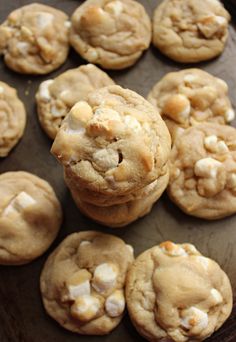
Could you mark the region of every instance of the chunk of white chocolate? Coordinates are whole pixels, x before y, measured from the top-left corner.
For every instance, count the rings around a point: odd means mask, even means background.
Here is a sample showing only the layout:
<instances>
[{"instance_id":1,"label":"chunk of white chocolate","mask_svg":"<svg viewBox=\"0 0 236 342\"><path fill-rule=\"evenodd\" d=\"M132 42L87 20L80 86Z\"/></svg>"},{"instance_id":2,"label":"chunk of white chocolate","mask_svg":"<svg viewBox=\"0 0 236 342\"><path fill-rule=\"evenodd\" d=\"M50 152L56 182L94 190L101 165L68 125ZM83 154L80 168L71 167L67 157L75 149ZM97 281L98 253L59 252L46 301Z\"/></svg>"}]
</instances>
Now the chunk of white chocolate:
<instances>
[{"instance_id":1,"label":"chunk of white chocolate","mask_svg":"<svg viewBox=\"0 0 236 342\"><path fill-rule=\"evenodd\" d=\"M129 126L127 127L133 130L131 131L138 132L141 130L141 126L137 119L129 115L126 115L124 118L124 122L126 126Z\"/></svg>"},{"instance_id":2,"label":"chunk of white chocolate","mask_svg":"<svg viewBox=\"0 0 236 342\"><path fill-rule=\"evenodd\" d=\"M118 152L110 148L106 148L108 149L101 149L95 152L94 151L93 157L94 163L103 170L106 171L112 168L118 167L117 166L119 162L119 156Z\"/></svg>"},{"instance_id":3,"label":"chunk of white chocolate","mask_svg":"<svg viewBox=\"0 0 236 342\"><path fill-rule=\"evenodd\" d=\"M219 141L217 144L217 151L220 153L225 153L229 151L228 147L224 141L222 140L223 141Z\"/></svg>"},{"instance_id":4,"label":"chunk of white chocolate","mask_svg":"<svg viewBox=\"0 0 236 342\"><path fill-rule=\"evenodd\" d=\"M103 263L96 267L92 281L92 285L95 290L100 293L104 293L114 288L116 284L118 273L117 269L115 265L110 263Z\"/></svg>"},{"instance_id":5,"label":"chunk of white chocolate","mask_svg":"<svg viewBox=\"0 0 236 342\"><path fill-rule=\"evenodd\" d=\"M205 329L208 325L208 314L203 311L193 306L188 309L182 311L182 317L180 321L181 326L185 328L186 329L190 330L194 328L197 328L201 330Z\"/></svg>"},{"instance_id":6,"label":"chunk of white chocolate","mask_svg":"<svg viewBox=\"0 0 236 342\"><path fill-rule=\"evenodd\" d=\"M74 303L71 308L71 315L78 320L83 322L87 322L94 318L98 313L101 308L101 304L99 300L99 299L94 296L90 295L84 295L77 297Z\"/></svg>"},{"instance_id":7,"label":"chunk of white chocolate","mask_svg":"<svg viewBox=\"0 0 236 342\"><path fill-rule=\"evenodd\" d=\"M90 287L90 280L92 276L91 275L87 270L83 269L81 269L70 277L66 284L67 285L68 295L68 299L72 300L76 300L77 297L85 295L90 295L91 290Z\"/></svg>"},{"instance_id":8,"label":"chunk of white chocolate","mask_svg":"<svg viewBox=\"0 0 236 342\"><path fill-rule=\"evenodd\" d=\"M116 317L120 316L123 312L125 308L125 300L124 296L123 291L119 290L114 291L109 297L108 296L105 303L105 307L107 314L111 317Z\"/></svg>"},{"instance_id":9,"label":"chunk of white chocolate","mask_svg":"<svg viewBox=\"0 0 236 342\"><path fill-rule=\"evenodd\" d=\"M184 76L184 82L188 84L190 84L197 80L197 76L192 74L188 74Z\"/></svg>"},{"instance_id":10,"label":"chunk of white chocolate","mask_svg":"<svg viewBox=\"0 0 236 342\"><path fill-rule=\"evenodd\" d=\"M59 118L65 115L64 109L63 111L60 107L60 110L57 106L53 105L51 107L50 113L51 111L52 116L56 118Z\"/></svg>"},{"instance_id":11,"label":"chunk of white chocolate","mask_svg":"<svg viewBox=\"0 0 236 342\"><path fill-rule=\"evenodd\" d=\"M38 95L40 99L41 100L47 102L48 102L52 99L51 98L49 87L54 81L55 80L50 79L48 80L47 80L41 83L39 89Z\"/></svg>"},{"instance_id":12,"label":"chunk of white chocolate","mask_svg":"<svg viewBox=\"0 0 236 342\"><path fill-rule=\"evenodd\" d=\"M215 152L217 149L217 145L218 139L216 135L211 135L206 137L205 137L204 141L204 145L207 150L213 152Z\"/></svg>"},{"instance_id":13,"label":"chunk of white chocolate","mask_svg":"<svg viewBox=\"0 0 236 342\"><path fill-rule=\"evenodd\" d=\"M28 194L26 192L22 191L15 197L5 209L3 212L3 215L8 215L14 212L14 213L18 212L18 213L30 206L35 204L36 202L36 200Z\"/></svg>"},{"instance_id":14,"label":"chunk of white chocolate","mask_svg":"<svg viewBox=\"0 0 236 342\"><path fill-rule=\"evenodd\" d=\"M44 12L38 12L37 17L37 24L38 28L43 29L49 25L51 25L54 19L54 15L50 13Z\"/></svg>"},{"instance_id":15,"label":"chunk of white chocolate","mask_svg":"<svg viewBox=\"0 0 236 342\"><path fill-rule=\"evenodd\" d=\"M186 256L188 255L184 249L180 246L170 241L168 241L161 243L159 246L162 251L166 254L170 256Z\"/></svg>"},{"instance_id":16,"label":"chunk of white chocolate","mask_svg":"<svg viewBox=\"0 0 236 342\"><path fill-rule=\"evenodd\" d=\"M225 119L227 123L232 121L232 119L233 121L235 117L235 113L233 109L229 109L225 112L224 117L225 115Z\"/></svg>"},{"instance_id":17,"label":"chunk of white chocolate","mask_svg":"<svg viewBox=\"0 0 236 342\"><path fill-rule=\"evenodd\" d=\"M29 47L30 47L29 43L22 41L18 41L20 42L17 42L16 46L19 52L22 56L26 56L28 53Z\"/></svg>"},{"instance_id":18,"label":"chunk of white chocolate","mask_svg":"<svg viewBox=\"0 0 236 342\"><path fill-rule=\"evenodd\" d=\"M191 106L190 102L186 96L180 94L176 94L169 97L166 101L163 107L163 114L169 117L175 121L179 123L185 123L186 121L189 117L191 110Z\"/></svg>"},{"instance_id":19,"label":"chunk of white chocolate","mask_svg":"<svg viewBox=\"0 0 236 342\"><path fill-rule=\"evenodd\" d=\"M211 292L211 295L214 301L214 304L217 305L223 302L223 300L222 296L218 290L214 288L212 288L210 292Z\"/></svg>"},{"instance_id":20,"label":"chunk of white chocolate","mask_svg":"<svg viewBox=\"0 0 236 342\"><path fill-rule=\"evenodd\" d=\"M87 246L91 244L91 242L86 240L85 240L81 242L80 245L81 246Z\"/></svg>"},{"instance_id":21,"label":"chunk of white chocolate","mask_svg":"<svg viewBox=\"0 0 236 342\"><path fill-rule=\"evenodd\" d=\"M0 94L3 94L4 93L4 89L1 85L0 87Z\"/></svg>"},{"instance_id":22,"label":"chunk of white chocolate","mask_svg":"<svg viewBox=\"0 0 236 342\"><path fill-rule=\"evenodd\" d=\"M208 15L210 16L203 17L199 22L197 25L200 31L206 38L210 38L223 29L227 26L227 21L224 17L220 16L212 15Z\"/></svg>"},{"instance_id":23,"label":"chunk of white chocolate","mask_svg":"<svg viewBox=\"0 0 236 342\"><path fill-rule=\"evenodd\" d=\"M215 178L217 174L218 168L221 167L222 163L210 157L209 157L198 160L195 164L194 171L194 172L196 176L206 178Z\"/></svg>"},{"instance_id":24,"label":"chunk of white chocolate","mask_svg":"<svg viewBox=\"0 0 236 342\"><path fill-rule=\"evenodd\" d=\"M80 132L85 132L85 127L88 121L92 118L93 114L92 108L91 108L87 102L83 101L78 101L72 108L68 116L68 120L69 128L72 130Z\"/></svg>"},{"instance_id":25,"label":"chunk of white chocolate","mask_svg":"<svg viewBox=\"0 0 236 342\"><path fill-rule=\"evenodd\" d=\"M121 14L123 10L123 6L122 2L121 2L117 0L109 2L105 7L105 10L111 14L112 14L117 17Z\"/></svg>"}]
</instances>

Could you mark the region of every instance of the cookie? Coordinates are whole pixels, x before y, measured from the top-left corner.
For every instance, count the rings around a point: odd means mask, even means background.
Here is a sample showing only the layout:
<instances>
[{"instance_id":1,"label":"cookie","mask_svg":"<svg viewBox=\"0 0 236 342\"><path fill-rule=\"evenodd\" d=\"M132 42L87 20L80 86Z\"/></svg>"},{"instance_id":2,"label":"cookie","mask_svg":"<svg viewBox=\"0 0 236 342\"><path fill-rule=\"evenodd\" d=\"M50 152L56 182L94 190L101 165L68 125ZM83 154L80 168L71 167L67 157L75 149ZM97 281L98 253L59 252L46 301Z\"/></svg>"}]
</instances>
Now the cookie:
<instances>
[{"instance_id":1,"label":"cookie","mask_svg":"<svg viewBox=\"0 0 236 342\"><path fill-rule=\"evenodd\" d=\"M83 188L76 183L73 178L70 177L69 173L67 177L67 170L65 170L64 178L66 183L70 190L74 190L74 192L79 194L79 198L81 201L96 205L97 206L107 207L119 204L123 204L129 202L141 199L145 197L150 194L153 190L158 188L159 186L160 194L166 186L166 182L168 182L169 176L169 166L167 163L163 168L162 175L159 176L159 178L148 185L132 193L124 195L112 196L108 194L104 194L92 191L86 188Z\"/></svg>"},{"instance_id":2,"label":"cookie","mask_svg":"<svg viewBox=\"0 0 236 342\"><path fill-rule=\"evenodd\" d=\"M17 72L25 74L46 74L60 67L65 61L68 55L69 49L69 27L70 23L67 15L58 9L37 3L33 3L17 9L10 13L6 20L0 27L0 54L4 55L4 60L9 68Z\"/></svg>"},{"instance_id":3,"label":"cookie","mask_svg":"<svg viewBox=\"0 0 236 342\"><path fill-rule=\"evenodd\" d=\"M55 239L61 224L62 218L62 213L60 204L51 186L44 180L32 174L21 171L4 173L0 175L0 191L1 195L0 210L0 264L5 265L15 265L26 264L44 253Z\"/></svg>"},{"instance_id":4,"label":"cookie","mask_svg":"<svg viewBox=\"0 0 236 342\"><path fill-rule=\"evenodd\" d=\"M173 202L183 210L187 214L207 219L218 219L236 213L236 129L225 125L220 125L205 123L188 129L182 134L180 139L176 139L171 153L170 162L170 180L168 189L168 193Z\"/></svg>"},{"instance_id":5,"label":"cookie","mask_svg":"<svg viewBox=\"0 0 236 342\"><path fill-rule=\"evenodd\" d=\"M74 332L87 335L105 335L112 331L120 322L123 316L125 305L124 289L127 271L133 261L133 250L131 246L125 244L123 240L114 236L93 231L89 231L72 234L65 239L50 256L47 261L42 272L40 281L42 297L45 309L49 315L65 328Z\"/></svg>"},{"instance_id":6,"label":"cookie","mask_svg":"<svg viewBox=\"0 0 236 342\"><path fill-rule=\"evenodd\" d=\"M228 277L216 262L209 258L202 256L192 244L176 244L168 241L147 250L136 259L128 273L126 285L126 295L127 305L130 317L138 332L149 341L172 342L203 341L215 331L219 329L231 313L232 307L232 290Z\"/></svg>"},{"instance_id":7,"label":"cookie","mask_svg":"<svg viewBox=\"0 0 236 342\"><path fill-rule=\"evenodd\" d=\"M230 16L219 0L165 0L155 9L153 20L153 43L163 54L176 61L186 63L194 63L211 59L221 54L224 48L228 35L228 24L230 20Z\"/></svg>"},{"instance_id":8,"label":"cookie","mask_svg":"<svg viewBox=\"0 0 236 342\"><path fill-rule=\"evenodd\" d=\"M26 113L25 108L23 104L20 100L17 95L17 91L5 83L0 81L0 157L4 157L8 155L12 148L17 144L19 140L22 136L24 132L26 121Z\"/></svg>"},{"instance_id":9,"label":"cookie","mask_svg":"<svg viewBox=\"0 0 236 342\"><path fill-rule=\"evenodd\" d=\"M132 91L115 85L103 88L90 93L87 102L81 101L74 106L63 122L54 142L51 150L65 169L68 177L72 179L78 186L95 192L112 196L125 195L140 189L158 179L163 173L163 168L168 161L170 149L170 136L167 128L156 109L141 96Z\"/></svg>"},{"instance_id":10,"label":"cookie","mask_svg":"<svg viewBox=\"0 0 236 342\"><path fill-rule=\"evenodd\" d=\"M139 59L143 52L149 47L151 39L151 22L143 6L136 1L130 0L87 0L80 6L76 10L73 14L71 19L72 25L70 33L70 41L75 50L86 60L92 63L98 64L107 69L122 69L131 66Z\"/></svg>"},{"instance_id":11,"label":"cookie","mask_svg":"<svg viewBox=\"0 0 236 342\"><path fill-rule=\"evenodd\" d=\"M223 80L212 75L200 69L187 69L179 71L168 73L154 86L148 96L148 100L158 109L168 127L173 141L178 134L183 132L183 129L205 122L214 122L220 124L225 124L230 122L234 119L235 115L228 96L228 86Z\"/></svg>"},{"instance_id":12,"label":"cookie","mask_svg":"<svg viewBox=\"0 0 236 342\"><path fill-rule=\"evenodd\" d=\"M76 190L75 188L70 188L71 193L74 200L76 204L81 211L84 214L100 224L110 227L116 228L125 226L142 217L148 214L151 210L155 202L159 199L166 188L168 183L169 177L169 172L160 177L149 188L146 193L144 192L142 197L137 199L119 204L107 206L101 206L89 203L82 200L80 196L80 190Z\"/></svg>"},{"instance_id":13,"label":"cookie","mask_svg":"<svg viewBox=\"0 0 236 342\"><path fill-rule=\"evenodd\" d=\"M89 93L94 90L106 86L114 84L113 80L104 72L92 64L86 64L88 65L83 65L77 68L68 70L54 79L47 80L42 82L36 95L37 108L39 120L42 127L50 138L54 139L64 118L76 102L87 99Z\"/></svg>"}]
</instances>

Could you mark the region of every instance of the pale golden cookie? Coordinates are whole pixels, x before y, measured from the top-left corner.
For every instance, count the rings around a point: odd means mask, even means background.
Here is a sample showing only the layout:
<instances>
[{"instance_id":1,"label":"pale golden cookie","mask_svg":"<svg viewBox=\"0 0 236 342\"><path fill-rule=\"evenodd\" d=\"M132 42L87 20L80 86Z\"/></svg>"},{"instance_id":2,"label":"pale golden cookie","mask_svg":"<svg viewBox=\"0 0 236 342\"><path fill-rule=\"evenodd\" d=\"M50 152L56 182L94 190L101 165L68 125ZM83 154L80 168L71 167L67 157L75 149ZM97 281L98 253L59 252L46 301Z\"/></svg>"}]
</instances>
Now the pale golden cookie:
<instances>
[{"instance_id":1,"label":"pale golden cookie","mask_svg":"<svg viewBox=\"0 0 236 342\"><path fill-rule=\"evenodd\" d=\"M65 119L56 137L52 147L52 152L66 170L67 177L71 178L79 186L101 194L107 194L111 196L126 195L142 188L156 180L163 174L163 168L168 161L170 149L170 136L167 128L156 109L141 96L130 90L115 86L109 86L93 92L89 95L87 102L81 101L75 105Z\"/></svg>"},{"instance_id":2,"label":"pale golden cookie","mask_svg":"<svg viewBox=\"0 0 236 342\"><path fill-rule=\"evenodd\" d=\"M199 69L186 69L180 71L168 73L153 87L148 96L148 100L158 109L166 124L171 134L173 140L187 128L203 122L213 122L221 124L225 124L230 122L234 119L235 114L228 97L228 87L225 81Z\"/></svg>"},{"instance_id":3,"label":"pale golden cookie","mask_svg":"<svg viewBox=\"0 0 236 342\"><path fill-rule=\"evenodd\" d=\"M83 58L92 63L98 64L107 69L122 69L134 64L144 51L149 47L151 39L151 22L144 8L139 2L131 0L86 0L76 10L71 17L72 25L70 35L70 40L71 44L75 49Z\"/></svg>"},{"instance_id":4,"label":"pale golden cookie","mask_svg":"<svg viewBox=\"0 0 236 342\"><path fill-rule=\"evenodd\" d=\"M119 204L107 206L101 206L89 203L82 200L80 196L80 189L70 188L71 193L74 200L79 209L86 215L91 218L95 221L99 223L113 228L126 226L141 217L148 214L151 210L155 202L159 199L166 188L168 183L169 177L169 172L160 177L154 183L150 189L147 193L144 192L142 197L137 199Z\"/></svg>"},{"instance_id":5,"label":"pale golden cookie","mask_svg":"<svg viewBox=\"0 0 236 342\"><path fill-rule=\"evenodd\" d=\"M67 57L69 50L69 29L70 23L67 15L58 9L41 4L33 3L15 10L9 14L6 20L0 27L0 54L4 55L4 60L8 67L17 72L25 74L46 74L56 69L64 63Z\"/></svg>"},{"instance_id":6,"label":"pale golden cookie","mask_svg":"<svg viewBox=\"0 0 236 342\"><path fill-rule=\"evenodd\" d=\"M42 82L36 95L38 116L41 125L50 138L54 139L64 118L76 102L87 99L89 93L94 90L110 85L114 85L114 81L104 72L94 65L90 64L84 65L77 68L68 70L54 79L47 80Z\"/></svg>"},{"instance_id":7,"label":"pale golden cookie","mask_svg":"<svg viewBox=\"0 0 236 342\"><path fill-rule=\"evenodd\" d=\"M133 250L131 246L124 243L124 241L114 236L92 231L71 234L57 248L48 259L41 274L40 284L43 302L47 313L61 325L68 330L82 334L91 335L105 335L112 331L120 322L123 316L125 305L124 289L125 285L127 271L133 261Z\"/></svg>"},{"instance_id":8,"label":"pale golden cookie","mask_svg":"<svg viewBox=\"0 0 236 342\"><path fill-rule=\"evenodd\" d=\"M32 174L21 171L16 172L8 172L0 175L0 191L1 195L0 210L0 264L7 265L13 265L26 264L42 254L47 250L56 237L62 221L62 213L60 204L51 186L46 181Z\"/></svg>"},{"instance_id":9,"label":"pale golden cookie","mask_svg":"<svg viewBox=\"0 0 236 342\"><path fill-rule=\"evenodd\" d=\"M17 144L19 140L22 136L24 132L26 121L26 113L25 108L23 104L20 100L17 95L17 91L5 83L0 81L0 157L4 157L8 155L12 148Z\"/></svg>"},{"instance_id":10,"label":"pale golden cookie","mask_svg":"<svg viewBox=\"0 0 236 342\"><path fill-rule=\"evenodd\" d=\"M128 273L126 285L126 295L127 305L130 317L138 332L148 340L154 342L178 342L203 341L221 327L230 314L232 309L232 290L228 277L216 262L201 255L192 244L177 244L167 241L144 252L136 259Z\"/></svg>"},{"instance_id":11,"label":"pale golden cookie","mask_svg":"<svg viewBox=\"0 0 236 342\"><path fill-rule=\"evenodd\" d=\"M187 129L174 143L170 159L170 180L168 189L168 193L173 202L181 208L187 214L208 219L218 219L232 214L236 212L236 129L225 125L219 125L206 123Z\"/></svg>"},{"instance_id":12,"label":"pale golden cookie","mask_svg":"<svg viewBox=\"0 0 236 342\"><path fill-rule=\"evenodd\" d=\"M211 59L222 53L228 36L228 24L230 20L230 15L224 8L221 2L217 0L164 0L156 9L154 13L153 24L153 44L160 49L163 54L176 61L185 63L198 62Z\"/></svg>"}]
</instances>

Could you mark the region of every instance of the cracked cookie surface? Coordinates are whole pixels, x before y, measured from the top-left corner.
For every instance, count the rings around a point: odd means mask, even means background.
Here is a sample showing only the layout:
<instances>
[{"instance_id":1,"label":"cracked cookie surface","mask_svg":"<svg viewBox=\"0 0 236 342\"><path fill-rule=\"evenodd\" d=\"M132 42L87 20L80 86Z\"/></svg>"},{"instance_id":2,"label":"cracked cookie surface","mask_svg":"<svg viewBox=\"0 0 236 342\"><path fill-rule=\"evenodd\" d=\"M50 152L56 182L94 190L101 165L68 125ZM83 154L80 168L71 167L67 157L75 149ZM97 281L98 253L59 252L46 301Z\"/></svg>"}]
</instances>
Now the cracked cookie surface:
<instances>
[{"instance_id":1,"label":"cracked cookie surface","mask_svg":"<svg viewBox=\"0 0 236 342\"><path fill-rule=\"evenodd\" d=\"M45 252L49 247L56 237L62 221L62 213L60 204L51 186L44 180L32 174L21 171L4 173L0 175L0 191L1 195L0 212L0 264L7 265L16 265L28 263Z\"/></svg>"},{"instance_id":2,"label":"cracked cookie surface","mask_svg":"<svg viewBox=\"0 0 236 342\"><path fill-rule=\"evenodd\" d=\"M126 296L128 309L132 322L140 334L150 341L163 342L176 342L199 341L204 340L220 327L230 315L232 308L232 290L228 277L216 262L209 258L202 256L192 244L175 244L169 241L167 241L142 253L135 261L128 272L126 286Z\"/></svg>"},{"instance_id":3,"label":"cracked cookie surface","mask_svg":"<svg viewBox=\"0 0 236 342\"><path fill-rule=\"evenodd\" d=\"M194 62L198 62L211 59L222 53L228 36L228 24L230 19L230 15L224 8L220 1L216 0L164 0L156 9L154 13L153 24L153 44L164 54L175 61L189 63Z\"/></svg>"},{"instance_id":4,"label":"cracked cookie surface","mask_svg":"<svg viewBox=\"0 0 236 342\"><path fill-rule=\"evenodd\" d=\"M26 121L26 113L25 108L23 104L18 97L16 90L5 83L0 81L0 157L4 157L8 155L12 148L17 144L19 140L22 136L24 132Z\"/></svg>"},{"instance_id":5,"label":"cracked cookie surface","mask_svg":"<svg viewBox=\"0 0 236 342\"><path fill-rule=\"evenodd\" d=\"M236 212L236 202L235 198L236 188L236 129L225 125L219 125L206 123L187 129L175 142L173 146L170 158L170 178L168 190L168 194L175 204L188 214L207 219L218 219L232 214Z\"/></svg>"},{"instance_id":6,"label":"cracked cookie surface","mask_svg":"<svg viewBox=\"0 0 236 342\"><path fill-rule=\"evenodd\" d=\"M123 316L125 305L124 289L127 271L133 261L133 250L131 246L125 244L123 240L114 236L93 231L73 233L65 239L50 256L47 261L42 272L40 282L43 301L45 308L49 315L65 328L77 333L89 335L104 335L109 333L119 324Z\"/></svg>"},{"instance_id":7,"label":"cracked cookie surface","mask_svg":"<svg viewBox=\"0 0 236 342\"><path fill-rule=\"evenodd\" d=\"M22 7L11 12L5 21L0 27L0 54L4 55L4 60L8 67L17 72L25 74L46 74L56 69L65 62L69 51L69 27L70 23L66 14L61 11L51 7L37 3L33 3Z\"/></svg>"},{"instance_id":8,"label":"cracked cookie surface","mask_svg":"<svg viewBox=\"0 0 236 342\"><path fill-rule=\"evenodd\" d=\"M228 87L225 81L210 74L200 69L187 69L179 71L168 73L153 87L148 96L148 100L158 109L166 124L171 134L173 140L187 128L204 122L214 122L220 124L225 124L229 123L235 118L235 114L228 96Z\"/></svg>"},{"instance_id":9,"label":"cracked cookie surface","mask_svg":"<svg viewBox=\"0 0 236 342\"><path fill-rule=\"evenodd\" d=\"M77 52L85 59L92 63L98 64L107 69L122 69L134 64L141 55L143 51L149 47L151 39L151 22L143 6L136 1L130 0L87 0L74 12L71 19L72 23L70 34L70 42Z\"/></svg>"},{"instance_id":10,"label":"cracked cookie surface","mask_svg":"<svg viewBox=\"0 0 236 342\"><path fill-rule=\"evenodd\" d=\"M104 72L94 65L90 64L86 64L74 69L71 69L61 74L54 79L47 80L41 83L36 96L38 115L41 125L50 138L54 139L64 118L76 102L87 99L89 93L94 90L110 85L114 85L114 81Z\"/></svg>"}]
</instances>

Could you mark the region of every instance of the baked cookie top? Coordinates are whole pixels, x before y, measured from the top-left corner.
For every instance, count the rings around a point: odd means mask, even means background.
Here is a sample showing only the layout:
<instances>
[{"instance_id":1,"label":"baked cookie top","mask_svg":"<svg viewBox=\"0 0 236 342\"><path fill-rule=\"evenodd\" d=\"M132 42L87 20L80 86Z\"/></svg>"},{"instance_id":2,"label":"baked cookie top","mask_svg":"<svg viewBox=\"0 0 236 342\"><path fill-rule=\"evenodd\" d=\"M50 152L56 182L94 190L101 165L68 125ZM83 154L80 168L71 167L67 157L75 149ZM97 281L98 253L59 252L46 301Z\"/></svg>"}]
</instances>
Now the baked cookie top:
<instances>
[{"instance_id":1,"label":"baked cookie top","mask_svg":"<svg viewBox=\"0 0 236 342\"><path fill-rule=\"evenodd\" d=\"M0 264L9 265L15 265L28 263L46 251L56 237L62 221L62 213L60 204L51 186L44 180L32 174L21 171L4 173L0 175L0 191L1 195L0 210Z\"/></svg>"},{"instance_id":2,"label":"baked cookie top","mask_svg":"<svg viewBox=\"0 0 236 342\"><path fill-rule=\"evenodd\" d=\"M124 289L127 271L133 261L133 250L131 246L125 244L124 241L114 236L92 231L88 231L73 234L67 237L52 254L48 259L41 274L41 290L44 306L49 315L65 328L77 333L93 335L103 335L108 333L118 325L122 318L125 307Z\"/></svg>"},{"instance_id":3,"label":"baked cookie top","mask_svg":"<svg viewBox=\"0 0 236 342\"><path fill-rule=\"evenodd\" d=\"M230 122L234 119L235 114L228 97L228 87L225 81L199 69L187 69L179 71L168 73L153 87L148 96L148 100L155 106L156 106L167 125L171 134L173 141L178 134L183 132L184 129L206 121L221 124L225 124Z\"/></svg>"},{"instance_id":4,"label":"baked cookie top","mask_svg":"<svg viewBox=\"0 0 236 342\"><path fill-rule=\"evenodd\" d=\"M170 180L168 189L168 193L170 197L182 210L188 214L208 219L218 219L232 214L236 212L236 134L236 129L225 125L219 125L206 123L188 129L181 135L180 139L176 139L172 149L170 160Z\"/></svg>"},{"instance_id":5,"label":"baked cookie top","mask_svg":"<svg viewBox=\"0 0 236 342\"><path fill-rule=\"evenodd\" d=\"M164 122L155 108L141 96L130 90L115 86L109 86L90 93L87 102L81 101L75 105L65 119L56 137L52 147L52 152L66 169L67 177L73 178L81 187L85 187L94 191L113 195L130 193L143 187L154 181L163 173L162 169L167 162L170 150L170 138L168 130Z\"/></svg>"},{"instance_id":6,"label":"baked cookie top","mask_svg":"<svg viewBox=\"0 0 236 342\"><path fill-rule=\"evenodd\" d=\"M23 104L20 100L17 95L17 91L5 83L0 81L0 157L4 157L8 155L11 150L17 143L22 136L24 132L26 121L26 113L25 108Z\"/></svg>"},{"instance_id":7,"label":"baked cookie top","mask_svg":"<svg viewBox=\"0 0 236 342\"><path fill-rule=\"evenodd\" d=\"M136 1L130 0L87 0L80 6L76 10L73 14L71 19L72 23L70 34L70 40L71 44L80 55L87 60L92 63L98 64L107 69L122 69L134 64L141 55L143 51L149 47L151 39L151 22L143 6Z\"/></svg>"},{"instance_id":8,"label":"baked cookie top","mask_svg":"<svg viewBox=\"0 0 236 342\"><path fill-rule=\"evenodd\" d=\"M167 341L183 342L192 341L202 341L208 337L221 326L231 313L232 307L232 290L228 277L215 261L201 255L192 244L177 244L167 241L144 252L136 259L127 275L126 292L127 307L132 321L140 334L150 341L158 341L162 342Z\"/></svg>"},{"instance_id":9,"label":"baked cookie top","mask_svg":"<svg viewBox=\"0 0 236 342\"><path fill-rule=\"evenodd\" d=\"M11 12L5 21L0 27L0 54L3 54L4 60L8 67L19 73L28 74L46 74L58 68L66 60L69 50L69 27L70 23L67 15L58 9L37 3L33 3L22 7Z\"/></svg>"},{"instance_id":10,"label":"baked cookie top","mask_svg":"<svg viewBox=\"0 0 236 342\"><path fill-rule=\"evenodd\" d=\"M89 92L102 87L114 84L114 81L104 72L94 65L90 64L84 65L77 68L68 70L54 79L43 81L40 86L36 95L37 107L39 119L42 126L46 133L53 139L54 139L64 118L76 102L87 99Z\"/></svg>"},{"instance_id":11,"label":"baked cookie top","mask_svg":"<svg viewBox=\"0 0 236 342\"><path fill-rule=\"evenodd\" d=\"M224 8L220 1L216 0L164 0L156 9L154 13L153 24L153 44L161 50L160 51L175 61L188 63L193 62L198 62L216 57L223 51L228 35L228 24L230 20L230 15Z\"/></svg>"}]
</instances>

